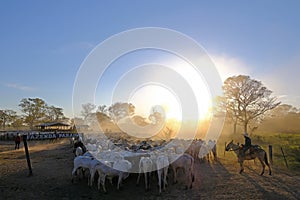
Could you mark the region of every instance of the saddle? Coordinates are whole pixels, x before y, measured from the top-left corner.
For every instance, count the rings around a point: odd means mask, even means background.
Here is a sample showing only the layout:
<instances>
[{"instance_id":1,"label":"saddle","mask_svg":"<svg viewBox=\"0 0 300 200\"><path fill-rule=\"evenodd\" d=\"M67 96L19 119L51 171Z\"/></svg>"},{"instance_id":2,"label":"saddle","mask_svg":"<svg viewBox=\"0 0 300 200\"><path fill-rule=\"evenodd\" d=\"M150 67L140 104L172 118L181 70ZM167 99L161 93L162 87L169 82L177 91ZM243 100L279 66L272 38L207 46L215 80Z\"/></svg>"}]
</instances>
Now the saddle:
<instances>
[{"instance_id":1,"label":"saddle","mask_svg":"<svg viewBox=\"0 0 300 200\"><path fill-rule=\"evenodd\" d=\"M250 155L255 153L257 151L261 149L262 148L258 145L251 145L249 149L244 153L248 154L249 152ZM244 149L244 145L242 144L240 147L240 151L242 151Z\"/></svg>"}]
</instances>

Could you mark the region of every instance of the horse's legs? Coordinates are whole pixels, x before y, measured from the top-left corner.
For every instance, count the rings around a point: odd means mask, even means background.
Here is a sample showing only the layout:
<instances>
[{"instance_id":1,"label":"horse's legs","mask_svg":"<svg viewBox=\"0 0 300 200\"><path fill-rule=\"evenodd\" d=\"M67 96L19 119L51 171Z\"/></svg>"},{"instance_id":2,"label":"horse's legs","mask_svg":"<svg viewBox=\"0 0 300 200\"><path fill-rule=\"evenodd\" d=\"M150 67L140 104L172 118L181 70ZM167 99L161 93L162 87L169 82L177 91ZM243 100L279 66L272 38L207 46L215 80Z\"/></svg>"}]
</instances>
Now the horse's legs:
<instances>
[{"instance_id":1,"label":"horse's legs","mask_svg":"<svg viewBox=\"0 0 300 200\"><path fill-rule=\"evenodd\" d=\"M270 165L269 165L266 152L265 151L264 158L265 160L264 161L268 167L269 171L269 175L272 175L272 171Z\"/></svg>"},{"instance_id":2,"label":"horse's legs","mask_svg":"<svg viewBox=\"0 0 300 200\"><path fill-rule=\"evenodd\" d=\"M242 161L238 163L240 163L240 173L239 171L240 175L244 170L243 163Z\"/></svg>"},{"instance_id":3,"label":"horse's legs","mask_svg":"<svg viewBox=\"0 0 300 200\"><path fill-rule=\"evenodd\" d=\"M265 165L261 157L258 157L263 169L262 170L261 174L259 175L263 175L265 170Z\"/></svg>"},{"instance_id":4,"label":"horse's legs","mask_svg":"<svg viewBox=\"0 0 300 200\"><path fill-rule=\"evenodd\" d=\"M269 171L269 175L272 175L272 171L270 166L269 163L266 163L266 164L268 167Z\"/></svg>"}]
</instances>

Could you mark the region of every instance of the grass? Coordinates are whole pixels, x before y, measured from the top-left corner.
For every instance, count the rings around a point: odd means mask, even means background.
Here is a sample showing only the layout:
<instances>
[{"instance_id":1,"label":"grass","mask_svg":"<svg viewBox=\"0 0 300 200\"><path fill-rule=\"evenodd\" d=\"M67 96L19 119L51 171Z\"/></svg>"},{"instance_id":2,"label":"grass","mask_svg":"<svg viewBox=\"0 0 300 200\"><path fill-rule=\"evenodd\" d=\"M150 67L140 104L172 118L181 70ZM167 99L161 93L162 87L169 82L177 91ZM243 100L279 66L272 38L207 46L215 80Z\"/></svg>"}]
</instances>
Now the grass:
<instances>
[{"instance_id":1,"label":"grass","mask_svg":"<svg viewBox=\"0 0 300 200\"><path fill-rule=\"evenodd\" d=\"M281 149L282 148L287 160L289 170L296 171L300 172L300 133L277 133L273 134L267 133L260 133L262 134L253 135L252 138L252 143L255 144L261 145L268 153L269 151L269 145L272 145L273 149L273 166L275 167L282 168L286 168L285 162L283 156Z\"/></svg>"}]
</instances>

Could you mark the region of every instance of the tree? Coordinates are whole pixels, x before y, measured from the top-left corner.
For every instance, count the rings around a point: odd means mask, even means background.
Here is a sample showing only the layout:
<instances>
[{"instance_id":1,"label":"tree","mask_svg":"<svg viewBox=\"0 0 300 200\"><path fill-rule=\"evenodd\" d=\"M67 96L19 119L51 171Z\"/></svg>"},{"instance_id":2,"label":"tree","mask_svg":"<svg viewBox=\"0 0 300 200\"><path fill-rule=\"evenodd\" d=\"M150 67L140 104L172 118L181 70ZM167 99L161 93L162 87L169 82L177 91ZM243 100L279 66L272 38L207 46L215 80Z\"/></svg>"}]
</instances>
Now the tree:
<instances>
[{"instance_id":1,"label":"tree","mask_svg":"<svg viewBox=\"0 0 300 200\"><path fill-rule=\"evenodd\" d=\"M128 116L132 116L135 112L135 106L133 104L129 103L124 103L119 102L115 103L109 107L108 111L111 118L112 119L116 122L117 122L121 119Z\"/></svg>"},{"instance_id":2,"label":"tree","mask_svg":"<svg viewBox=\"0 0 300 200\"><path fill-rule=\"evenodd\" d=\"M252 79L249 76L241 75L238 76L233 76L226 79L223 86L224 95L224 99L228 115L233 117L232 118L237 121L234 123L241 122L243 126L244 132L247 132L249 123L258 118L263 116L266 112L278 106L281 102L277 102L277 97L271 97L272 91L268 89L259 81Z\"/></svg>"},{"instance_id":3,"label":"tree","mask_svg":"<svg viewBox=\"0 0 300 200\"><path fill-rule=\"evenodd\" d=\"M291 105L285 104L281 104L270 112L270 116L273 117L281 117L281 118L288 115L293 114L297 114L299 112L297 108L296 108Z\"/></svg>"},{"instance_id":4,"label":"tree","mask_svg":"<svg viewBox=\"0 0 300 200\"><path fill-rule=\"evenodd\" d=\"M24 114L24 121L29 125L31 130L34 128L34 124L35 125L43 120L46 115L46 108L47 106L45 101L39 98L25 98L23 99L22 99L20 104L19 105L21 108L21 110Z\"/></svg>"},{"instance_id":5,"label":"tree","mask_svg":"<svg viewBox=\"0 0 300 200\"><path fill-rule=\"evenodd\" d=\"M110 121L111 120L108 114L108 110L106 105L102 105L98 106L98 108L96 114L98 122Z\"/></svg>"},{"instance_id":6,"label":"tree","mask_svg":"<svg viewBox=\"0 0 300 200\"><path fill-rule=\"evenodd\" d=\"M110 117L106 114L101 112L96 112L96 115L98 122L110 121Z\"/></svg>"},{"instance_id":7,"label":"tree","mask_svg":"<svg viewBox=\"0 0 300 200\"><path fill-rule=\"evenodd\" d=\"M167 127L164 128L167 129L163 131L164 135L164 137L166 140L170 140L172 136L173 132L173 130L171 128Z\"/></svg>"},{"instance_id":8,"label":"tree","mask_svg":"<svg viewBox=\"0 0 300 200\"><path fill-rule=\"evenodd\" d=\"M237 129L238 121L238 115L239 117L238 109L236 109L233 102L228 102L225 96L217 96L215 100L217 105L218 106L214 107L214 112L219 116L224 116L226 113L226 121L228 121L233 124L233 133L235 134Z\"/></svg>"},{"instance_id":9,"label":"tree","mask_svg":"<svg viewBox=\"0 0 300 200\"><path fill-rule=\"evenodd\" d=\"M101 105L99 106L98 107L97 112L98 112L102 113L107 114L107 110L108 112L107 107L106 105Z\"/></svg>"},{"instance_id":10,"label":"tree","mask_svg":"<svg viewBox=\"0 0 300 200\"><path fill-rule=\"evenodd\" d=\"M64 114L63 113L63 109L58 107L52 106L47 106L47 104L45 108L46 112L46 115L47 121L57 121L64 120L65 118Z\"/></svg>"},{"instance_id":11,"label":"tree","mask_svg":"<svg viewBox=\"0 0 300 200\"><path fill-rule=\"evenodd\" d=\"M298 133L300 130L299 122L300 120L300 114L299 109L291 105L283 104L277 107L268 113L265 118L261 128L263 130L266 132L279 132Z\"/></svg>"},{"instance_id":12,"label":"tree","mask_svg":"<svg viewBox=\"0 0 300 200\"><path fill-rule=\"evenodd\" d=\"M13 122L16 118L17 116L15 111L6 109L7 110L0 110L0 121L3 129L5 130L7 124L9 124L13 123Z\"/></svg>"},{"instance_id":13,"label":"tree","mask_svg":"<svg viewBox=\"0 0 300 200\"><path fill-rule=\"evenodd\" d=\"M164 109L160 106L155 106L151 108L150 115L149 114L148 119L152 122L150 123L158 125L164 123L165 121Z\"/></svg>"},{"instance_id":14,"label":"tree","mask_svg":"<svg viewBox=\"0 0 300 200\"><path fill-rule=\"evenodd\" d=\"M93 111L96 107L97 106L91 103L85 103L87 104L83 104L82 107L83 111L82 109L81 114L84 118L84 120L87 120L93 112Z\"/></svg>"},{"instance_id":15,"label":"tree","mask_svg":"<svg viewBox=\"0 0 300 200\"><path fill-rule=\"evenodd\" d=\"M139 126L145 126L150 124L147 122L147 118L143 117L139 115L135 115L132 117L132 121Z\"/></svg>"},{"instance_id":16,"label":"tree","mask_svg":"<svg viewBox=\"0 0 300 200\"><path fill-rule=\"evenodd\" d=\"M21 116L17 116L11 124L12 127L16 129L20 129L23 125L24 120Z\"/></svg>"}]
</instances>

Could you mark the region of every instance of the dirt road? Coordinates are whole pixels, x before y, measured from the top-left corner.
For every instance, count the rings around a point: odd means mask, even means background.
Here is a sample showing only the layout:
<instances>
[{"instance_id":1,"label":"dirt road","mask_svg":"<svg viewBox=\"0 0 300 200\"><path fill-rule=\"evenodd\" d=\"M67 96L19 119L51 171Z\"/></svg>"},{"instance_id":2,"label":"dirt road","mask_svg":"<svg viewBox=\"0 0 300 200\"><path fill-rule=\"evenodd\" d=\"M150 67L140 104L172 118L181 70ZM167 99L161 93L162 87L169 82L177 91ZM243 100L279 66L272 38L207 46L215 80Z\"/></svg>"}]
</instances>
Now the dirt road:
<instances>
[{"instance_id":1,"label":"dirt road","mask_svg":"<svg viewBox=\"0 0 300 200\"><path fill-rule=\"evenodd\" d=\"M108 194L98 191L94 185L91 189L87 185L87 180L78 180L72 184L71 181L71 173L73 165L73 157L72 150L66 140L52 144L43 144L30 142L29 147L33 171L33 176L27 178L28 172L23 146L20 150L13 150L15 144L0 141L0 199L89 199L184 199L300 199L300 176L286 171L281 171L274 169L273 175L269 176L267 170L264 176L259 176L261 168L258 162L248 161L245 162L245 171L242 175L238 174L239 167L234 156L231 153L227 153L225 158L222 154L218 161L210 163L196 161L195 166L195 181L191 190L184 190L184 179L180 179L176 185L172 184L172 173L170 173L168 189L162 195L158 196L157 180L156 175L152 177L150 191L145 192L144 188L143 179L141 179L139 187L135 185L137 174L132 174L124 181L123 188L117 192L115 184L112 187L107 181L107 188Z\"/></svg>"}]
</instances>

